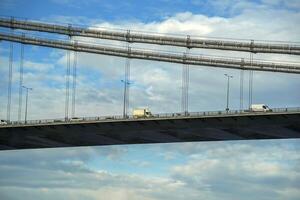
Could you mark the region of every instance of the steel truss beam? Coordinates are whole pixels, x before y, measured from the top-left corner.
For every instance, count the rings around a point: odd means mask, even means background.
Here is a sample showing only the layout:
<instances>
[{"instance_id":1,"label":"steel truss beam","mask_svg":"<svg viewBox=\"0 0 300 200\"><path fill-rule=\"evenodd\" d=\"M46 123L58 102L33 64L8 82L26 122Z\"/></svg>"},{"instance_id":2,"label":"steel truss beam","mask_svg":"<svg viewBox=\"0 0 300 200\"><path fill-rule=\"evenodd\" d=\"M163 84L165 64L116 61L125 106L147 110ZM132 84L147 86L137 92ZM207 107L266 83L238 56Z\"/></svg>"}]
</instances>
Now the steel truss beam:
<instances>
[{"instance_id":1,"label":"steel truss beam","mask_svg":"<svg viewBox=\"0 0 300 200\"><path fill-rule=\"evenodd\" d=\"M159 34L152 34L140 32L126 31L116 31L96 29L78 27L70 25L66 26L41 22L20 20L16 20L13 18L0 18L0 27L19 29L52 33L61 34L72 36L92 37L93 38L113 40L136 43L143 43L184 47L189 48L200 48L224 50L237 51L242 51L256 53L268 53L287 54L300 55L300 45L288 43L265 42L259 41L257 42L253 40L245 41L246 40L205 39L193 38L188 35L186 37L174 36Z\"/></svg>"},{"instance_id":2,"label":"steel truss beam","mask_svg":"<svg viewBox=\"0 0 300 200\"><path fill-rule=\"evenodd\" d=\"M177 53L150 51L151 50L135 49L131 48L129 53L128 48L119 48L108 46L98 45L83 43L76 41L69 41L46 39L21 35L13 34L0 33L0 40L3 40L33 45L43 46L74 51L91 53L114 56L122 57L126 57L134 59L141 59L159 61L191 65L198 65L216 67L224 68L239 69L261 71L279 72L300 74L300 65L298 64L280 63L276 62L264 61L253 60L252 62L249 60L233 58L224 58L208 56L198 55L189 55Z\"/></svg>"}]
</instances>

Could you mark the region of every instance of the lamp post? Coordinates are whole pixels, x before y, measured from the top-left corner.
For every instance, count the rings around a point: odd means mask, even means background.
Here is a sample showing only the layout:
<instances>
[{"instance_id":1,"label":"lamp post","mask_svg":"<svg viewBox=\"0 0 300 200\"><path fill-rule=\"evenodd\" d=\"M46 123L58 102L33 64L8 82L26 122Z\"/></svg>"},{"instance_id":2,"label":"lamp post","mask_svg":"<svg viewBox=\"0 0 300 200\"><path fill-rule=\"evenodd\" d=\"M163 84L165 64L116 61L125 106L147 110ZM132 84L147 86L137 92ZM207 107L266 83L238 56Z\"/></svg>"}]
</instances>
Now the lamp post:
<instances>
[{"instance_id":1,"label":"lamp post","mask_svg":"<svg viewBox=\"0 0 300 200\"><path fill-rule=\"evenodd\" d=\"M226 112L230 111L229 110L229 90L230 82L230 78L233 78L233 76L227 74L223 74L227 77L227 99L226 108Z\"/></svg>"},{"instance_id":2,"label":"lamp post","mask_svg":"<svg viewBox=\"0 0 300 200\"><path fill-rule=\"evenodd\" d=\"M131 84L127 81L122 80L120 81L124 83L124 87L123 102L123 118L127 118L128 117L127 113L128 114L129 96L129 84Z\"/></svg>"},{"instance_id":3,"label":"lamp post","mask_svg":"<svg viewBox=\"0 0 300 200\"><path fill-rule=\"evenodd\" d=\"M24 86L21 87L26 89L26 99L25 114L25 125L27 123L27 119L28 107L28 94L29 90L33 90L34 89Z\"/></svg>"}]
</instances>

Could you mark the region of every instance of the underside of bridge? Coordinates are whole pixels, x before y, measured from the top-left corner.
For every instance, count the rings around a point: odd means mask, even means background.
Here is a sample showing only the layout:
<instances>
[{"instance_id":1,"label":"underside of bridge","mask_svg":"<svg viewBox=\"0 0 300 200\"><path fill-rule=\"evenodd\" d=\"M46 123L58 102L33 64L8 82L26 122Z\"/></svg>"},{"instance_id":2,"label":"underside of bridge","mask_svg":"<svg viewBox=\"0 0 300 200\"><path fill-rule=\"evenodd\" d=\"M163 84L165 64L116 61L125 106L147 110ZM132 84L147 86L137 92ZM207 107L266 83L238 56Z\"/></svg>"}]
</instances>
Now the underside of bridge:
<instances>
[{"instance_id":1,"label":"underside of bridge","mask_svg":"<svg viewBox=\"0 0 300 200\"><path fill-rule=\"evenodd\" d=\"M154 119L124 120L114 120L102 122L81 122L69 124L59 124L33 125L9 127L0 127L0 146L1 150L18 149L43 148L86 146L106 145L129 144L160 143L182 142L203 141L238 140L275 139L300 138L300 113L294 113L292 114L256 115L238 116L223 116L213 117Z\"/></svg>"}]
</instances>

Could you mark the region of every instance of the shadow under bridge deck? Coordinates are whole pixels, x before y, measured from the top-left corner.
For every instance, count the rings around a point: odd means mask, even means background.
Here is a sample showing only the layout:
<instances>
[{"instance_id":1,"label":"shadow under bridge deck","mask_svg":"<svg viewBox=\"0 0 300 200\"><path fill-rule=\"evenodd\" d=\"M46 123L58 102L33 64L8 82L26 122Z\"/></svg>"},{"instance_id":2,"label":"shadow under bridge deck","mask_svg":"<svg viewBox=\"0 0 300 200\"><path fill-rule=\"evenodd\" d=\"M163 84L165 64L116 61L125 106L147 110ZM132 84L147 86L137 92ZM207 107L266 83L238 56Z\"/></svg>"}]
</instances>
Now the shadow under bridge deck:
<instances>
[{"instance_id":1,"label":"shadow under bridge deck","mask_svg":"<svg viewBox=\"0 0 300 200\"><path fill-rule=\"evenodd\" d=\"M68 122L44 124L10 125L0 127L0 149L4 150L13 149L47 148L60 147L90 146L103 145L132 144L159 143L206 141L237 140L276 139L300 138L300 111L295 112L271 113L256 113L214 116L180 117L151 118L143 119L123 119L96 121Z\"/></svg>"}]
</instances>

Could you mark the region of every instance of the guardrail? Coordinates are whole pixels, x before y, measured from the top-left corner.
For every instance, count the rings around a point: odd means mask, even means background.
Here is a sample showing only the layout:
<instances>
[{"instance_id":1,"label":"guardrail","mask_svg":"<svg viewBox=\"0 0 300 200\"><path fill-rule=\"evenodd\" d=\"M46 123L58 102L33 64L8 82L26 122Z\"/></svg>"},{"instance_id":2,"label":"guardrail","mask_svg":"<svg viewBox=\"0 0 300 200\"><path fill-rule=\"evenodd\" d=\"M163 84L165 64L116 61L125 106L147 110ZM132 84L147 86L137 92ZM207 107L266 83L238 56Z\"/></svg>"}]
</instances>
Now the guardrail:
<instances>
[{"instance_id":1,"label":"guardrail","mask_svg":"<svg viewBox=\"0 0 300 200\"><path fill-rule=\"evenodd\" d=\"M71 124L81 122L92 122L111 121L115 121L122 120L131 121L143 119L150 119L179 118L190 118L210 116L222 116L243 115L247 115L251 114L258 115L265 114L265 112L255 112L247 110L230 110L228 111L206 111L200 112L178 113L168 113L154 114L150 117L140 118L136 118L132 115L130 115L125 118L120 115L110 116L88 117L79 117L68 119L61 118L53 119L32 120L22 121L12 121L6 124L2 124L1 126L15 126L32 125L55 124ZM296 107L292 108L273 108L271 113L283 113L300 112L300 107Z\"/></svg>"}]
</instances>

